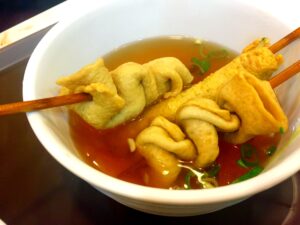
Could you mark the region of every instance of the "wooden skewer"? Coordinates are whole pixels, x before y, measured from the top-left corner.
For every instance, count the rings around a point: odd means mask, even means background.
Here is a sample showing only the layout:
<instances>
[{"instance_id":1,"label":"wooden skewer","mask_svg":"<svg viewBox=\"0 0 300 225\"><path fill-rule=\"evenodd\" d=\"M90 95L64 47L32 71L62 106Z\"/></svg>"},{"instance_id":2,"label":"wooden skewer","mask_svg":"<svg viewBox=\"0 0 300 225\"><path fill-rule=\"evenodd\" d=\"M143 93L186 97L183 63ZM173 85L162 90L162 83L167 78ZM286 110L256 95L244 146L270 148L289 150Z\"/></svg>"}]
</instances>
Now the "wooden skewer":
<instances>
[{"instance_id":1,"label":"wooden skewer","mask_svg":"<svg viewBox=\"0 0 300 225\"><path fill-rule=\"evenodd\" d=\"M92 96L88 94L84 93L78 93L80 94L75 94L60 96L53 97L41 99L29 101L12 103L8 104L0 105L0 116L3 115L13 114L17 113L33 111L38 110L55 107L66 105L88 101L92 100ZM269 81L273 89L300 71L300 59L298 61L280 73Z\"/></svg>"},{"instance_id":2,"label":"wooden skewer","mask_svg":"<svg viewBox=\"0 0 300 225\"><path fill-rule=\"evenodd\" d=\"M287 68L281 72L276 76L274 77L269 81L273 89L274 88L278 86L285 81L299 72L300 72L300 60L298 60L298 61Z\"/></svg>"},{"instance_id":3,"label":"wooden skewer","mask_svg":"<svg viewBox=\"0 0 300 225\"><path fill-rule=\"evenodd\" d=\"M55 107L72 104L81 102L86 101L92 100L92 96L88 94L84 93L78 93L80 94L75 94L60 96L53 97L35 100L29 101L19 102L1 105L0 106L0 116L3 115L13 114L17 113L33 111L38 110Z\"/></svg>"},{"instance_id":4,"label":"wooden skewer","mask_svg":"<svg viewBox=\"0 0 300 225\"><path fill-rule=\"evenodd\" d=\"M276 53L277 52L288 45L295 40L300 37L300 27L299 27L275 43L271 46L268 48L274 53Z\"/></svg>"},{"instance_id":5,"label":"wooden skewer","mask_svg":"<svg viewBox=\"0 0 300 225\"><path fill-rule=\"evenodd\" d=\"M5 115L32 111L55 107L72 104L88 101L92 100L92 96L88 94L84 93L80 93L78 94L73 94L69 95L52 97L48 98L41 99L29 101L12 103L0 105L0 116ZM286 69L270 80L270 84L274 89L276 87L300 71L300 60L295 63ZM300 37L300 27L295 30L268 48L274 53L277 52L289 44L296 39Z\"/></svg>"}]
</instances>

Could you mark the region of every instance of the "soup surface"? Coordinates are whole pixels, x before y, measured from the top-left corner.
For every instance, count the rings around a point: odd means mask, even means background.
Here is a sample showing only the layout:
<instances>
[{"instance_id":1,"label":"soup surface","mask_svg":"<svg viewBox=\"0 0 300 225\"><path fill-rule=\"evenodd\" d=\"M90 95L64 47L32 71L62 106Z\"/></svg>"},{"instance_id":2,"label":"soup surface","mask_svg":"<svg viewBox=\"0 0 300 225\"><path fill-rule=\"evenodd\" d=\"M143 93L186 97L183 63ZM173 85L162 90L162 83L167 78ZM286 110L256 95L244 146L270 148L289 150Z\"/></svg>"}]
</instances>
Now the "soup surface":
<instances>
[{"instance_id":1,"label":"soup surface","mask_svg":"<svg viewBox=\"0 0 300 225\"><path fill-rule=\"evenodd\" d=\"M143 115L136 119L111 129L103 130L98 130L92 127L85 122L75 113L70 111L70 127L72 137L77 148L82 157L88 164L101 171L107 174L120 179L142 185L157 187L161 187L160 182L150 183L147 177L148 166L138 151L130 151L128 139L134 139L141 130L138 125L143 119ZM131 61L139 63L144 63L157 58L170 56L175 57L182 61L192 73L194 77L194 83L199 82L211 73L230 62L237 54L219 45L190 38L177 37L162 37L143 40L126 45L116 49L103 57L106 67L111 71L123 63ZM259 136L242 145L235 145L227 143L220 137L219 141L220 153L215 163L204 171L201 168L199 171L205 174L206 178L216 186L225 185L246 179L261 170L265 165L269 157L275 150L280 138L280 134L276 135L264 136ZM201 188L203 187L195 175L188 168L193 168L193 162L182 162L187 168L183 168L176 182L169 188L174 189L180 189Z\"/></svg>"}]
</instances>

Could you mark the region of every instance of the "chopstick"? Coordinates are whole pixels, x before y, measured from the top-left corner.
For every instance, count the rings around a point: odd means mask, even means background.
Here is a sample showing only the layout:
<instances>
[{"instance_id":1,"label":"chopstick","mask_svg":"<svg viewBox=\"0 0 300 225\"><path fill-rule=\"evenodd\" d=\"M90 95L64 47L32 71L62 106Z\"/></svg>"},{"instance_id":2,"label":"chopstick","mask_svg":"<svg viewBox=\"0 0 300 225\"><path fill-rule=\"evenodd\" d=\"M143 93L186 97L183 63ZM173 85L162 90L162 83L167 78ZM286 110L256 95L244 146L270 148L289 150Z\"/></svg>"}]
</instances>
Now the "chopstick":
<instances>
[{"instance_id":1,"label":"chopstick","mask_svg":"<svg viewBox=\"0 0 300 225\"><path fill-rule=\"evenodd\" d=\"M7 104L0 105L0 116L2 115L6 115L18 113L27 112L44 109L56 107L66 105L92 100L92 96L88 94L84 93L77 93L79 94L75 94L60 96L53 97L41 99L29 101L11 103Z\"/></svg>"},{"instance_id":2,"label":"chopstick","mask_svg":"<svg viewBox=\"0 0 300 225\"><path fill-rule=\"evenodd\" d=\"M279 51L283 48L285 47L295 40L300 37L300 27L299 27L293 31L275 43L271 46L268 48L274 53L275 53Z\"/></svg>"},{"instance_id":3,"label":"chopstick","mask_svg":"<svg viewBox=\"0 0 300 225\"><path fill-rule=\"evenodd\" d=\"M276 76L272 78L269 82L272 88L275 88L299 72L300 72L300 60L298 60L298 61L287 68L281 72Z\"/></svg>"},{"instance_id":4,"label":"chopstick","mask_svg":"<svg viewBox=\"0 0 300 225\"><path fill-rule=\"evenodd\" d=\"M74 94L53 97L35 100L29 101L19 102L0 105L0 115L6 115L18 113L27 112L44 109L73 104L92 100L92 96L86 93L80 93ZM280 73L269 81L273 89L282 83L290 78L300 71L300 59L298 61Z\"/></svg>"},{"instance_id":5,"label":"chopstick","mask_svg":"<svg viewBox=\"0 0 300 225\"><path fill-rule=\"evenodd\" d=\"M53 97L35 100L30 101L18 102L0 105L0 115L6 115L18 113L27 112L44 109L73 104L92 100L92 96L86 93L80 93L74 94ZM280 73L269 81L273 89L300 71L300 60L295 63ZM300 27L295 30L281 39L277 42L271 46L269 48L274 54L295 40L300 37Z\"/></svg>"}]
</instances>

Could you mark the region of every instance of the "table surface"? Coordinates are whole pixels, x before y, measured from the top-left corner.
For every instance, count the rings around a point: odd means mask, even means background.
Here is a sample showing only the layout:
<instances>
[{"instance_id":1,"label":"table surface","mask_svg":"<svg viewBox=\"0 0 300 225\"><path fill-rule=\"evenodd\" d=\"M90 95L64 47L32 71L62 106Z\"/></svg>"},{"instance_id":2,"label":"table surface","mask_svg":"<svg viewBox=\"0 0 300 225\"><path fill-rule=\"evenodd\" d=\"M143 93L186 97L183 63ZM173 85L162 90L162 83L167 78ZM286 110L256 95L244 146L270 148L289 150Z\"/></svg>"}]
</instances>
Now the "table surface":
<instances>
[{"instance_id":1,"label":"table surface","mask_svg":"<svg viewBox=\"0 0 300 225\"><path fill-rule=\"evenodd\" d=\"M157 216L144 213L131 209L118 203L94 189L90 185L73 175L52 158L39 142L33 133L24 114L13 115L0 117L0 218L8 224L22 225L28 224L32 225L39 224L81 225L104 224L152 224L159 223L176 225L181 224L240 225L295 225L300 224L299 190L300 182L300 173L271 189L252 197L244 202L210 214L183 218ZM27 61L27 59L0 72L0 104L17 101L21 101L22 84L23 74Z\"/></svg>"}]
</instances>

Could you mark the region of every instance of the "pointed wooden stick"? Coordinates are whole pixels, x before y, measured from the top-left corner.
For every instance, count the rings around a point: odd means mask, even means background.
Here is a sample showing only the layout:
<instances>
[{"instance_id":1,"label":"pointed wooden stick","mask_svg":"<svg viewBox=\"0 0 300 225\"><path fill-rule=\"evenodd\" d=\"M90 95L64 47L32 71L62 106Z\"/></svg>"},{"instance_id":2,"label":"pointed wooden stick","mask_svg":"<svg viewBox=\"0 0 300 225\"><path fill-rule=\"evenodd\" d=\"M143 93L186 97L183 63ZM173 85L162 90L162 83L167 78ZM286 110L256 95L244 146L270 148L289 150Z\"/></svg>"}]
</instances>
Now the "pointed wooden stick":
<instances>
[{"instance_id":1,"label":"pointed wooden stick","mask_svg":"<svg viewBox=\"0 0 300 225\"><path fill-rule=\"evenodd\" d=\"M276 76L274 77L269 81L273 89L274 88L278 86L282 83L284 82L299 72L300 72L300 60L298 60L298 61L287 68L281 72Z\"/></svg>"},{"instance_id":2,"label":"pointed wooden stick","mask_svg":"<svg viewBox=\"0 0 300 225\"><path fill-rule=\"evenodd\" d=\"M6 115L25 112L33 111L38 110L55 107L72 104L81 102L86 101L92 100L92 99L91 95L84 93L78 93L80 94L75 94L60 96L53 97L35 100L29 101L19 102L0 105L0 116L2 115Z\"/></svg>"},{"instance_id":3,"label":"pointed wooden stick","mask_svg":"<svg viewBox=\"0 0 300 225\"><path fill-rule=\"evenodd\" d=\"M83 102L92 100L91 95L84 93L78 93L80 94L75 94L60 96L36 100L21 102L12 103L8 104L0 105L0 116L3 115L13 114L17 113L33 111L38 110L55 107L71 104ZM295 63L274 77L269 81L273 89L293 76L300 71L300 60Z\"/></svg>"},{"instance_id":4,"label":"pointed wooden stick","mask_svg":"<svg viewBox=\"0 0 300 225\"><path fill-rule=\"evenodd\" d=\"M52 97L43 99L29 101L12 103L8 104L0 105L0 116L5 115L32 111L44 109L66 105L78 103L92 100L92 96L88 94L84 93L80 93L78 94L73 94L69 95ZM270 80L270 84L274 89L276 87L300 71L300 60L294 64L286 69ZM274 53L277 52L289 44L296 39L300 37L300 27L295 30L268 48Z\"/></svg>"},{"instance_id":5,"label":"pointed wooden stick","mask_svg":"<svg viewBox=\"0 0 300 225\"><path fill-rule=\"evenodd\" d=\"M295 40L300 37L300 27L299 27L275 43L271 46L268 48L274 53L275 53L279 51L283 48L288 45Z\"/></svg>"}]
</instances>

